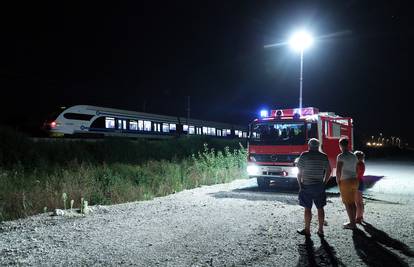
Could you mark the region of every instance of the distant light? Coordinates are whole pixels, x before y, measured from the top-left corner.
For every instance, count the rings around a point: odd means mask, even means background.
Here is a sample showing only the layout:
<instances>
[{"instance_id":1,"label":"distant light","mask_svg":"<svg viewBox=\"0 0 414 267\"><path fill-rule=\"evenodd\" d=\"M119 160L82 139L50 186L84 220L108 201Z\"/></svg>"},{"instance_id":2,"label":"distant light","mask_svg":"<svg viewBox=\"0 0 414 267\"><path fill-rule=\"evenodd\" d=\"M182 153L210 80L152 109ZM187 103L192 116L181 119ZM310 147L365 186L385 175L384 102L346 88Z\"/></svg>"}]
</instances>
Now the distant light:
<instances>
[{"instance_id":1,"label":"distant light","mask_svg":"<svg viewBox=\"0 0 414 267\"><path fill-rule=\"evenodd\" d=\"M268 117L268 110L261 110L260 112L260 116L263 117Z\"/></svg>"},{"instance_id":2,"label":"distant light","mask_svg":"<svg viewBox=\"0 0 414 267\"><path fill-rule=\"evenodd\" d=\"M302 30L303 31L299 31L293 34L289 40L289 45L296 51L302 51L311 46L312 46L313 42L313 38L310 33L307 32Z\"/></svg>"},{"instance_id":3,"label":"distant light","mask_svg":"<svg viewBox=\"0 0 414 267\"><path fill-rule=\"evenodd\" d=\"M367 146L371 146L371 143L369 142L366 143Z\"/></svg>"},{"instance_id":4,"label":"distant light","mask_svg":"<svg viewBox=\"0 0 414 267\"><path fill-rule=\"evenodd\" d=\"M54 121L50 123L51 128L55 128L57 125L55 121Z\"/></svg>"}]
</instances>

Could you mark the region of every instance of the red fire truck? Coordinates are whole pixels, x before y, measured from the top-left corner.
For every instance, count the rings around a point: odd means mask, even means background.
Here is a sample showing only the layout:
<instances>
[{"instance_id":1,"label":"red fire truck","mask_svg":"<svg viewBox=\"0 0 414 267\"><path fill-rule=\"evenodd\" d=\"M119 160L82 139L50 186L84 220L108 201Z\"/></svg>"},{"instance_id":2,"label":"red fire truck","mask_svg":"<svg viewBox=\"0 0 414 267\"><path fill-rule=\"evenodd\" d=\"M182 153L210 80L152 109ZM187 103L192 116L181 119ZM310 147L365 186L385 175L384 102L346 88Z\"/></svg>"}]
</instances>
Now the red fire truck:
<instances>
[{"instance_id":1,"label":"red fire truck","mask_svg":"<svg viewBox=\"0 0 414 267\"><path fill-rule=\"evenodd\" d=\"M342 117L331 112L320 112L317 108L310 107L299 109L286 109L272 110L270 116L265 112L261 111L261 117L254 120L249 126L248 155L248 159L247 172L251 178L256 177L259 187L266 188L273 182L283 181L288 182L296 178L298 171L296 164L297 159L303 151L308 150L307 141L311 138L317 138L321 144L322 151L327 154L334 174L335 173L336 157L340 153L339 144L339 138L345 136L349 138L349 148L353 150L353 126L352 118L346 117Z\"/></svg>"}]
</instances>

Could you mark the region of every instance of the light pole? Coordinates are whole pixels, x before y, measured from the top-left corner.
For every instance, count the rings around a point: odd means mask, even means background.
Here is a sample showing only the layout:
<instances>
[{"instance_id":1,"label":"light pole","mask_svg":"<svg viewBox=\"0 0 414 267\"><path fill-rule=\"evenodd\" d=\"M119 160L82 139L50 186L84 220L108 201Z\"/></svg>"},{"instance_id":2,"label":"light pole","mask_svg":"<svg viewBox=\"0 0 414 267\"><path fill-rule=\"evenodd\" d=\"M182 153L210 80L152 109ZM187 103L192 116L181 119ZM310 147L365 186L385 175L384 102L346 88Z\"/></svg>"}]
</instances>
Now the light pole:
<instances>
[{"instance_id":1,"label":"light pole","mask_svg":"<svg viewBox=\"0 0 414 267\"><path fill-rule=\"evenodd\" d=\"M302 104L302 98L303 76L303 60L304 50L309 47L313 44L313 39L311 35L305 31L297 31L299 32L294 33L290 39L289 44L293 50L300 52L300 87L299 104L299 108L301 114Z\"/></svg>"}]
</instances>

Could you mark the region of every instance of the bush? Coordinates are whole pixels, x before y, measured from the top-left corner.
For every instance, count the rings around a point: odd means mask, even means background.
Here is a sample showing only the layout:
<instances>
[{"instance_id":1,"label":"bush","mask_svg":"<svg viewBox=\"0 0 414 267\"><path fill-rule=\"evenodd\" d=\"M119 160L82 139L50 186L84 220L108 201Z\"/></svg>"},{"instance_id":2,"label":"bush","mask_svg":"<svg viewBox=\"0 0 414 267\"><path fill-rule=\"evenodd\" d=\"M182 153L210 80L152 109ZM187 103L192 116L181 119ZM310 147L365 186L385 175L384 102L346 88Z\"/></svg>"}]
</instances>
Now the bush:
<instances>
[{"instance_id":1,"label":"bush","mask_svg":"<svg viewBox=\"0 0 414 267\"><path fill-rule=\"evenodd\" d=\"M16 152L14 162L9 160L7 165L0 168L0 220L7 220L23 217L44 211L45 206L49 211L58 208L63 208L62 194L66 193L68 202L73 199L75 203L74 207L79 208L82 198L88 201L91 205L100 204L112 204L133 201L150 199L157 196L161 196L203 185L226 182L234 179L246 177L245 171L246 151L239 143L239 148L223 146L225 143L214 143L214 147L210 148L207 144L201 144L202 150L198 152L198 146L201 140L193 139L173 140L169 142L132 141L116 140L105 141L100 146L96 144L83 142L67 143L34 143L24 137L18 137L23 139L22 145L29 149L33 149L30 145L44 150L35 151L40 155L38 159L28 157L21 161L18 156L20 152ZM124 155L121 150L108 155L101 155L121 144L128 144L133 147L127 147ZM138 148L158 148L153 151L134 151ZM168 146L175 146L180 152L174 151ZM32 168L25 166L26 161ZM54 156L45 154L53 152ZM2 155L12 155L4 152ZM191 152L192 156L185 156ZM65 150L68 154L61 152Z\"/></svg>"}]
</instances>

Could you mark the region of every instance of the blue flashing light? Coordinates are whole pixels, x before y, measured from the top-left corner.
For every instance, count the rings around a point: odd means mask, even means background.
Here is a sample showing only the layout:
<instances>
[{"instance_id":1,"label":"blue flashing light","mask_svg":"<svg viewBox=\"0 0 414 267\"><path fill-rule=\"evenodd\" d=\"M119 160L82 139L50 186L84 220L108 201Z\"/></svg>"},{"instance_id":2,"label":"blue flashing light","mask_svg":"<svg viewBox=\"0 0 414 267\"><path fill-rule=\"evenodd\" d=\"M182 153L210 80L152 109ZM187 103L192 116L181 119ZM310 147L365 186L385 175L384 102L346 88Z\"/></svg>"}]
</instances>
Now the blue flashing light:
<instances>
[{"instance_id":1,"label":"blue flashing light","mask_svg":"<svg viewBox=\"0 0 414 267\"><path fill-rule=\"evenodd\" d=\"M260 112L260 116L263 117L268 117L268 110L261 110Z\"/></svg>"}]
</instances>

